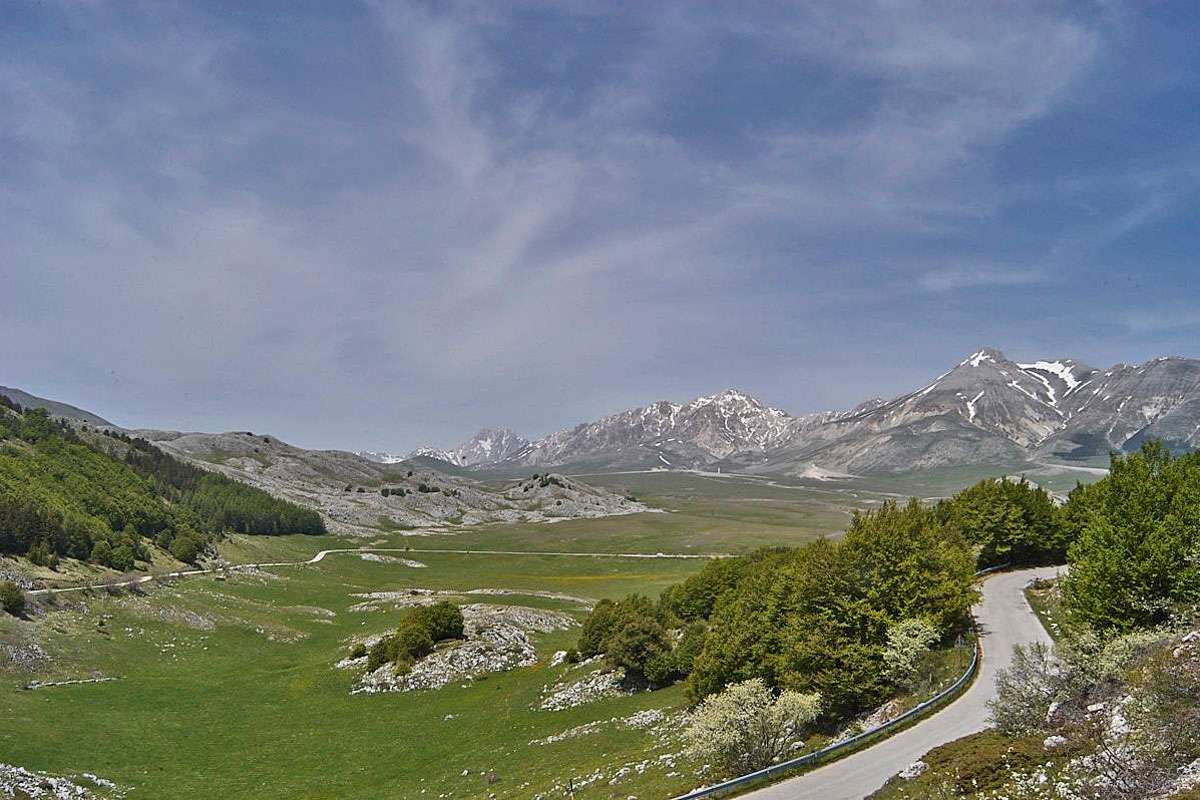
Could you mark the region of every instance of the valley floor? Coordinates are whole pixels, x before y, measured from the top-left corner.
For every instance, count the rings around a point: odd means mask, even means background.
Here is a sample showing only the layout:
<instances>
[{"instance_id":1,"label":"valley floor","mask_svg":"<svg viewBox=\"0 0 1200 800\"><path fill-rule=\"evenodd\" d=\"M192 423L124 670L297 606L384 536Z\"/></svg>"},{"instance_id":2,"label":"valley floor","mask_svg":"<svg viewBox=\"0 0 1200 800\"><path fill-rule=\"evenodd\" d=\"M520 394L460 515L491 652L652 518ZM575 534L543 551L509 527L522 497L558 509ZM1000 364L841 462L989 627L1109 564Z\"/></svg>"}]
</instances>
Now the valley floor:
<instances>
[{"instance_id":1,"label":"valley floor","mask_svg":"<svg viewBox=\"0 0 1200 800\"><path fill-rule=\"evenodd\" d=\"M608 477L612 485L671 512L543 524L478 526L451 535L414 537L383 533L368 546L397 549L381 559L343 552L310 564L195 577L118 592L67 593L54 598L54 608L23 621L0 616L0 650L25 656L0 671L0 763L63 776L93 773L126 788L129 798L334 798L361 796L385 798L554 797L574 785L576 798L663 798L697 785L696 766L684 763L676 737L686 705L682 687L607 697L563 711L542 710L542 702L557 686L587 677L589 667L550 666L552 655L575 644L578 628L531 634L539 663L432 691L352 695L358 673L334 667L357 641L394 628L398 610L363 598L402 596L415 590L466 592L479 589L511 592L464 595L470 602L551 610L582 620L588 601L638 592L653 596L703 567L701 558L623 558L585 553L699 554L742 551L769 544L796 545L843 530L853 509L874 507L887 495L845 486L789 487L676 474ZM322 550L369 544L330 536L238 537L221 544L229 563L306 561ZM33 682L89 681L25 689Z\"/></svg>"}]
</instances>

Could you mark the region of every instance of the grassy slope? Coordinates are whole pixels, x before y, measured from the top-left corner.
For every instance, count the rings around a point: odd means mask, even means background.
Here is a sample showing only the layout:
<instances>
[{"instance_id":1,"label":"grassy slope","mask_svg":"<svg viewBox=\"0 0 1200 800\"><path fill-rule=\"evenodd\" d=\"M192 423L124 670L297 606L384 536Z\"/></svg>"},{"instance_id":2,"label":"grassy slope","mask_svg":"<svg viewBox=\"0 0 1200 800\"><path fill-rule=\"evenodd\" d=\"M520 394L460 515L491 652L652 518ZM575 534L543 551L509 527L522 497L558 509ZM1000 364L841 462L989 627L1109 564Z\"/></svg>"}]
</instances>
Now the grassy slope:
<instances>
[{"instance_id":1,"label":"grassy slope","mask_svg":"<svg viewBox=\"0 0 1200 800\"><path fill-rule=\"evenodd\" d=\"M449 589L488 586L550 590L601 598L636 590L654 593L699 567L696 562L424 555L427 570L364 562L352 556L333 556L318 566L276 569L283 579L239 578L224 582L207 579L184 581L140 599L94 598L52 617L51 649L65 657L49 677L83 677L95 670L122 680L92 685L12 692L29 676L4 675L0 715L10 722L0 732L0 760L55 772L92 771L136 788L131 797L259 797L266 786L277 797L416 797L422 788L456 797L480 796L483 770L494 770L503 779L491 789L500 797L526 797L555 778L643 757L650 735L617 729L551 746L531 747L528 742L591 720L625 716L646 707L679 707L683 698L680 689L620 698L557 714L531 710L542 687L564 670L540 666L491 677L464 689L454 686L432 693L350 696L351 674L332 669L350 636L391 627L395 613L349 613L350 593L420 586ZM210 632L155 618L162 608L191 610L219 621ZM636 782L651 797L681 786L659 771ZM574 631L540 637L543 653L570 645ZM337 612L330 622L304 608L315 606ZM609 797L606 790L580 796Z\"/></svg>"},{"instance_id":2,"label":"grassy slope","mask_svg":"<svg viewBox=\"0 0 1200 800\"><path fill-rule=\"evenodd\" d=\"M91 771L135 788L132 798L343 797L522 797L549 789L554 781L643 760L654 750L651 734L605 726L598 733L543 747L528 742L595 720L610 720L651 706L676 711L685 705L681 688L596 702L578 709L554 713L531 710L543 686L558 679L566 668L533 667L434 692L350 697L353 674L332 669L351 636L391 628L395 614L349 612L353 593L410 587L538 589L597 598L640 592L651 595L701 568L703 561L468 555L423 553L413 556L430 566L418 570L335 554L315 566L275 568L282 580L197 578L154 590L144 599L92 598L34 624L48 637L47 648L60 659L46 676L0 672L0 716L12 722L0 728L0 761L54 772ZM376 540L383 546L531 550L679 552L743 551L765 544L798 544L844 528L852 508L876 505L880 496L834 484L800 488L686 475L613 476L595 481L626 489L675 513L466 529L453 536L408 537L384 533ZM234 537L221 545L232 562L305 559L324 548L361 544L332 537ZM601 780L576 794L580 798L662 797L695 783L688 775L667 778L668 767L654 767L612 786ZM83 677L95 670L120 681L26 692L11 690L33 677ZM190 609L219 621L211 632L185 626L171 609ZM575 631L536 637L542 656L573 644ZM535 598L498 600L579 611L576 607ZM329 608L337 614L328 622L301 607ZM501 781L487 788L480 772L494 769ZM13 636L15 622L0 624L0 641Z\"/></svg>"}]
</instances>

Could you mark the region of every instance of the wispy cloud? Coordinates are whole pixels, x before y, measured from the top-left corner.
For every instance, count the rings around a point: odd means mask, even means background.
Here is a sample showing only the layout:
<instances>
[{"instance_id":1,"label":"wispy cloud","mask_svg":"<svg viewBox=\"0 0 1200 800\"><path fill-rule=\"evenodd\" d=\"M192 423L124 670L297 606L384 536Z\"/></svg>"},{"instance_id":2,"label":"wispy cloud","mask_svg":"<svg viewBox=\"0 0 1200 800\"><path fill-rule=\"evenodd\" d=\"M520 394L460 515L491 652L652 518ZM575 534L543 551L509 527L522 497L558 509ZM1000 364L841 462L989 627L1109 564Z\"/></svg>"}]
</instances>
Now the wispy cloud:
<instances>
[{"instance_id":1,"label":"wispy cloud","mask_svg":"<svg viewBox=\"0 0 1200 800\"><path fill-rule=\"evenodd\" d=\"M960 289L1046 284L1051 271L1012 264L1072 265L1058 245L1107 225L1133 232L1182 203L1197 180L1189 174L1165 191L1129 184L1102 212L1073 206L1044 226L1039 192L1069 180L1103 181L1108 171L1013 172L1011 147L1070 108L1104 63L1111 19L1035 2L980 9L937 3L767 4L747 10L675 2L610 9L585 5L374 2L329 13L257 4L235 19L183 4L140 16L111 3L40 5L41 23L66 37L61 43L32 23L11 33L0 68L1 148L16 157L0 161L0 258L18 267L0 295L0 334L19 343L4 382L35 381L52 364L72 365L63 387L127 412L127 422L268 428L322 445L399 446L450 439L484 419L538 431L585 417L603 397L657 397L735 383L764 390L776 401L800 410L830 395L808 389L800 365L833 361L821 341L843 340L847 317L857 316L854 347L909 349L925 327L885 309L897 292L931 304ZM829 376L847 397L880 390L850 372ZM1010 331L1015 311L988 306L972 319ZM937 334L923 345L933 368L957 342ZM977 263L956 264L947 253L978 253ZM964 347L990 337L983 331L963 331ZM65 319L87 335L63 337Z\"/></svg>"},{"instance_id":2,"label":"wispy cloud","mask_svg":"<svg viewBox=\"0 0 1200 800\"><path fill-rule=\"evenodd\" d=\"M957 266L927 272L920 276L918 285L922 291L940 293L963 289L990 287L1007 287L1024 286L1048 282L1048 276L1042 271L1031 269L1016 269L1008 267L982 266Z\"/></svg>"}]
</instances>

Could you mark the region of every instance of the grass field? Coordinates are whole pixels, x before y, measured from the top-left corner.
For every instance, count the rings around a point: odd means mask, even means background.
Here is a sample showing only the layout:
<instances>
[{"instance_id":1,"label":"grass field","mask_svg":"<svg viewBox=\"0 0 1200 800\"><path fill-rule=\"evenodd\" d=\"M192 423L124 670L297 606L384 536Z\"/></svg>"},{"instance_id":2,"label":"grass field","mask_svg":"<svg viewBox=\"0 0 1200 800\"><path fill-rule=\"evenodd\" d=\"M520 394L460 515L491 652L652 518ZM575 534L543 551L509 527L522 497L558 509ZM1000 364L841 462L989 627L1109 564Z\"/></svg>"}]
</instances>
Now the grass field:
<instances>
[{"instance_id":1,"label":"grass field","mask_svg":"<svg viewBox=\"0 0 1200 800\"><path fill-rule=\"evenodd\" d=\"M680 688L611 699L560 712L534 710L544 684L554 682L566 668L532 667L433 692L350 696L353 673L333 669L351 636L394 627L396 613L352 613L353 593L414 587L462 589L485 587L555 591L598 598L636 591L654 593L701 566L697 561L424 555L425 569L365 562L352 555L331 556L316 566L272 569L276 577L242 576L223 581L206 578L184 580L141 596L79 598L47 618L46 646L59 660L42 678L120 677L111 682L20 691L28 675L5 674L0 702L0 761L57 773L93 772L134 788L133 798L371 797L527 797L563 779L642 760L653 748L650 734L610 725L593 734L554 745L528 744L586 722L625 716L646 708L681 708ZM658 796L685 785L654 769L620 787L595 788L579 797ZM540 637L542 655L572 645L577 632L560 632ZM533 598L505 598L503 602L578 610L578 606ZM488 788L482 774L491 770L500 780Z\"/></svg>"},{"instance_id":2,"label":"grass field","mask_svg":"<svg viewBox=\"0 0 1200 800\"><path fill-rule=\"evenodd\" d=\"M124 597L98 593L59 600L61 607L26 622L0 616L0 644L36 636L54 660L36 673L0 669L0 761L58 774L92 772L131 788L129 798L376 798L561 797L566 780L574 779L577 798L659 798L695 786L694 768L657 758L680 748L652 731L626 728L618 720L652 707L672 716L686 707L682 687L601 700L557 713L536 708L544 687L577 672L546 665L551 652L573 646L577 630L535 635L540 664L429 692L350 695L356 673L333 669L353 637L392 629L399 612L352 612L357 593L423 588L458 590L492 588L561 593L595 599L639 592L652 596L703 567L703 560L420 552L425 569L365 561L354 554L333 554L316 565L277 567L260 574L189 578ZM667 512L546 524L481 526L435 537L383 533L371 543L384 547L527 551L688 553L741 552L769 543L794 545L843 530L853 509L876 506L886 494L839 485L809 487L687 474L610 475L589 480L629 491ZM322 549L366 544L330 536L238 537L222 542L222 555L232 563L304 560ZM523 595L489 601L557 609L583 617L579 604ZM100 683L21 690L30 679L79 679L94 675L118 679ZM551 744L532 743L598 721L587 734Z\"/></svg>"}]
</instances>

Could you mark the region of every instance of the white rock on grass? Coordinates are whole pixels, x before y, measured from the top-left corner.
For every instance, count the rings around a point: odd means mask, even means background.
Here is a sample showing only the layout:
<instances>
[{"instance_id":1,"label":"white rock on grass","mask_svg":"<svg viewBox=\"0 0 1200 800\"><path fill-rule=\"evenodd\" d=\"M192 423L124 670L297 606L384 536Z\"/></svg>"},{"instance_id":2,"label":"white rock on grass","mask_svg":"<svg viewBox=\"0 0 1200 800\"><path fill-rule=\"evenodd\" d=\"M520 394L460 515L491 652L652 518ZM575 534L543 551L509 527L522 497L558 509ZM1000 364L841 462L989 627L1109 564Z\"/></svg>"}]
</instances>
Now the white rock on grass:
<instances>
[{"instance_id":1,"label":"white rock on grass","mask_svg":"<svg viewBox=\"0 0 1200 800\"><path fill-rule=\"evenodd\" d=\"M1047 737L1046 737L1043 743L1044 749L1049 750L1058 749L1067 743L1067 739L1060 735L1052 735Z\"/></svg>"},{"instance_id":2,"label":"white rock on grass","mask_svg":"<svg viewBox=\"0 0 1200 800\"><path fill-rule=\"evenodd\" d=\"M631 690L625 689L622 685L624 674L623 670L613 670L599 669L581 679L571 682L560 682L543 689L543 697L539 705L541 710L557 711L580 706L602 698L619 696L625 694L632 694Z\"/></svg>"},{"instance_id":3,"label":"white rock on grass","mask_svg":"<svg viewBox=\"0 0 1200 800\"><path fill-rule=\"evenodd\" d=\"M414 560L373 553L365 552L359 555L361 560L370 562L390 564L398 564L412 568L426 568L427 564Z\"/></svg>"},{"instance_id":4,"label":"white rock on grass","mask_svg":"<svg viewBox=\"0 0 1200 800\"><path fill-rule=\"evenodd\" d=\"M912 780L918 777L928 769L928 764L923 761L918 760L907 767L899 773L899 777L905 780Z\"/></svg>"},{"instance_id":5,"label":"white rock on grass","mask_svg":"<svg viewBox=\"0 0 1200 800\"><path fill-rule=\"evenodd\" d=\"M392 664L385 664L374 672L364 675L351 693L371 693L441 688L452 682L467 681L482 675L535 665L538 661L536 649L529 638L529 632L546 633L570 628L578 624L573 617L565 613L519 606L500 606L484 604L474 604L461 607L464 618L464 639L442 644L433 652L416 663L406 675L394 675Z\"/></svg>"},{"instance_id":6,"label":"white rock on grass","mask_svg":"<svg viewBox=\"0 0 1200 800\"><path fill-rule=\"evenodd\" d=\"M75 780L35 772L0 762L0 797L15 798L27 798L31 800L99 800L103 798L122 798L126 795L117 785L112 782L86 772ZM81 779L93 785L91 789L75 781Z\"/></svg>"}]
</instances>

